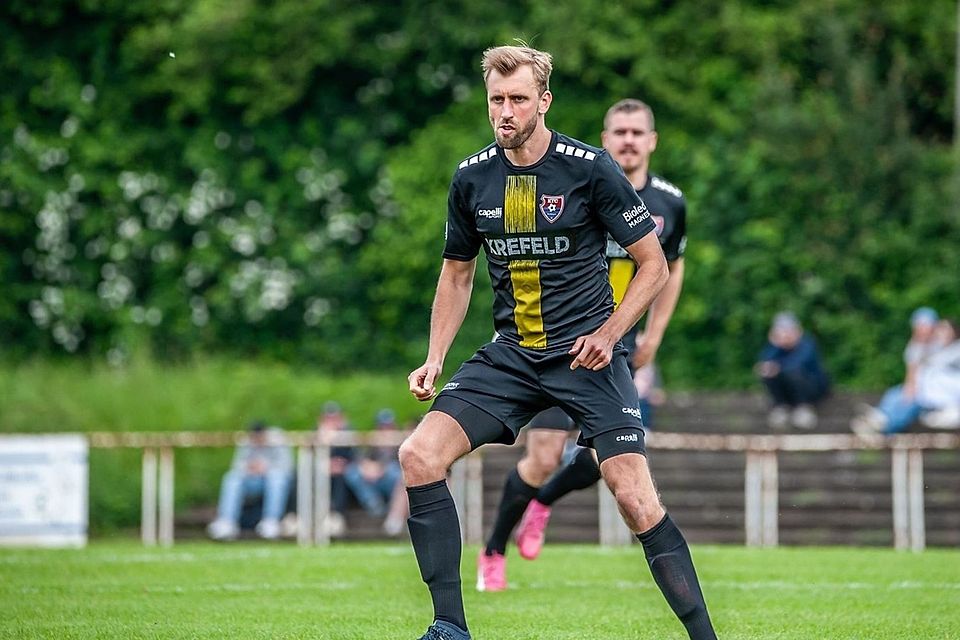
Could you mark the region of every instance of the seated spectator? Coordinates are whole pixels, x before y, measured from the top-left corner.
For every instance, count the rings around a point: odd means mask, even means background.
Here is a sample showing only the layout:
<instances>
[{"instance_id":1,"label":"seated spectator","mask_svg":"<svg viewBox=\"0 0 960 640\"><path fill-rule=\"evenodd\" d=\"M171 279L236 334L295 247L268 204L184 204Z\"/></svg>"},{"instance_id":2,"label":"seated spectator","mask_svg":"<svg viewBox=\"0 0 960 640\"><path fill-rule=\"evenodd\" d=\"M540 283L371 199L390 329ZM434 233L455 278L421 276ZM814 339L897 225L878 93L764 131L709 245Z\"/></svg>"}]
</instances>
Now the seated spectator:
<instances>
[{"instance_id":1,"label":"seated spectator","mask_svg":"<svg viewBox=\"0 0 960 640\"><path fill-rule=\"evenodd\" d=\"M912 335L904 354L907 371L904 382L886 391L877 407L866 406L851 422L851 428L859 435L883 434L890 435L904 431L915 421L926 414L937 412L932 417L933 426L945 425L949 429L951 416L960 406L960 346L955 325L948 321L940 321L932 309L920 308L911 317Z\"/></svg>"},{"instance_id":2,"label":"seated spectator","mask_svg":"<svg viewBox=\"0 0 960 640\"><path fill-rule=\"evenodd\" d=\"M773 404L768 420L770 427L779 429L791 424L797 428L810 429L816 426L818 420L814 405L829 393L829 379L822 365L814 339L804 331L799 321L793 313L785 311L775 315L768 337L768 341L759 356L755 369L769 393Z\"/></svg>"},{"instance_id":3,"label":"seated spectator","mask_svg":"<svg viewBox=\"0 0 960 640\"><path fill-rule=\"evenodd\" d=\"M330 469L331 491L331 511L328 517L328 532L331 537L342 537L346 532L346 520L345 515L349 500L349 491L345 478L345 473L354 456L353 448L348 446L332 446L331 451ZM317 432L321 442L328 436L334 433L348 431L352 428L341 408L337 402L329 401L324 404L322 412L318 419L317 426Z\"/></svg>"},{"instance_id":4,"label":"seated spectator","mask_svg":"<svg viewBox=\"0 0 960 640\"><path fill-rule=\"evenodd\" d=\"M403 530L408 508L398 458L398 445L389 444L368 447L347 466L345 477L347 484L365 511L374 517L384 517L383 528L388 535L393 536L399 535ZM393 411L384 408L376 414L376 429L380 434L398 430Z\"/></svg>"},{"instance_id":5,"label":"seated spectator","mask_svg":"<svg viewBox=\"0 0 960 640\"><path fill-rule=\"evenodd\" d=\"M263 501L262 517L255 527L256 534L265 539L274 539L280 536L280 520L286 508L292 476L293 462L291 449L283 431L277 427L267 427L261 420L252 424L245 439L236 449L230 469L223 477L219 499L217 517L208 527L208 535L215 540L233 540L239 535L239 519L244 500L249 497L261 497Z\"/></svg>"}]
</instances>

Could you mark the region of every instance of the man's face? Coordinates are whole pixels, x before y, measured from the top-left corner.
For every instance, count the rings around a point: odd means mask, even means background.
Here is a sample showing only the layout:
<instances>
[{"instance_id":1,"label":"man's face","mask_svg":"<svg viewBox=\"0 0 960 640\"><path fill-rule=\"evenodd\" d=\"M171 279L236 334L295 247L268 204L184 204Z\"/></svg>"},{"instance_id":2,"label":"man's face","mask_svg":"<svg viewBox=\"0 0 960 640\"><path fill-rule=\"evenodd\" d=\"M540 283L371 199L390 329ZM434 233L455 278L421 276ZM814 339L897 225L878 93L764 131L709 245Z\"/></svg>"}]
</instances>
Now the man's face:
<instances>
[{"instance_id":1,"label":"man's face","mask_svg":"<svg viewBox=\"0 0 960 640\"><path fill-rule=\"evenodd\" d=\"M602 134L602 145L620 165L626 174L648 163L650 156L656 148L657 136L651 125L648 113L644 110L629 112L617 112L611 115Z\"/></svg>"},{"instance_id":2,"label":"man's face","mask_svg":"<svg viewBox=\"0 0 960 640\"><path fill-rule=\"evenodd\" d=\"M771 330L769 338L771 343L780 348L785 349L793 349L799 342L803 332L799 328L789 327L775 327Z\"/></svg>"},{"instance_id":3,"label":"man's face","mask_svg":"<svg viewBox=\"0 0 960 640\"><path fill-rule=\"evenodd\" d=\"M528 140L536 128L540 117L550 106L550 93L539 94L531 65L522 65L510 75L504 76L495 70L491 71L486 80L489 119L497 142L503 149L516 149Z\"/></svg>"}]
</instances>

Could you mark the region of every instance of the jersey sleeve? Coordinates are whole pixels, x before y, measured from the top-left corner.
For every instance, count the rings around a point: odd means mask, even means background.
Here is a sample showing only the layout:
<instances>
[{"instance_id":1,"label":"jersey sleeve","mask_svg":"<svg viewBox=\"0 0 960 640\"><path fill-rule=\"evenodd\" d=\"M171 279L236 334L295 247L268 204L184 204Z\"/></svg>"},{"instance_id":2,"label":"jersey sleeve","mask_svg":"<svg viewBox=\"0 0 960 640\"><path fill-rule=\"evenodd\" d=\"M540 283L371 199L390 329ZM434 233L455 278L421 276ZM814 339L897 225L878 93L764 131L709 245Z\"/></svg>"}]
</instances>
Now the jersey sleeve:
<instances>
[{"instance_id":1,"label":"jersey sleeve","mask_svg":"<svg viewBox=\"0 0 960 640\"><path fill-rule=\"evenodd\" d=\"M452 180L448 196L447 216L445 234L445 245L442 258L460 261L471 261L478 255L481 244L481 239L472 213L466 205L462 196L458 173Z\"/></svg>"},{"instance_id":2,"label":"jersey sleeve","mask_svg":"<svg viewBox=\"0 0 960 640\"><path fill-rule=\"evenodd\" d=\"M629 246L655 229L655 225L645 204L628 181L619 165L606 153L602 153L597 156L593 174L592 189L593 208L612 238L623 247Z\"/></svg>"},{"instance_id":3,"label":"jersey sleeve","mask_svg":"<svg viewBox=\"0 0 960 640\"><path fill-rule=\"evenodd\" d=\"M675 261L684 256L686 245L686 204L685 199L679 198L676 203L675 208L675 223L673 231L663 244L662 246L666 260L669 262Z\"/></svg>"}]
</instances>

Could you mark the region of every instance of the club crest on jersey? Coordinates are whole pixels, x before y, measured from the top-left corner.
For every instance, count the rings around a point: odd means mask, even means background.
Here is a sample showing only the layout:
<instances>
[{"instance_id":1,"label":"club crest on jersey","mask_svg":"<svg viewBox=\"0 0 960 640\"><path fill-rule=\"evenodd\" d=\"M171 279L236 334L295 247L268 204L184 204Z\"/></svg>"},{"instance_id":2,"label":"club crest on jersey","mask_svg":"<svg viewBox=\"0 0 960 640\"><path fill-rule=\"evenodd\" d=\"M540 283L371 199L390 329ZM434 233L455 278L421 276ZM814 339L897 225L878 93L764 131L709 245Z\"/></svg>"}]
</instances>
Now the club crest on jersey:
<instances>
[{"instance_id":1,"label":"club crest on jersey","mask_svg":"<svg viewBox=\"0 0 960 640\"><path fill-rule=\"evenodd\" d=\"M562 213L564 208L564 195L541 195L539 208L541 213L549 223L554 223Z\"/></svg>"}]
</instances>

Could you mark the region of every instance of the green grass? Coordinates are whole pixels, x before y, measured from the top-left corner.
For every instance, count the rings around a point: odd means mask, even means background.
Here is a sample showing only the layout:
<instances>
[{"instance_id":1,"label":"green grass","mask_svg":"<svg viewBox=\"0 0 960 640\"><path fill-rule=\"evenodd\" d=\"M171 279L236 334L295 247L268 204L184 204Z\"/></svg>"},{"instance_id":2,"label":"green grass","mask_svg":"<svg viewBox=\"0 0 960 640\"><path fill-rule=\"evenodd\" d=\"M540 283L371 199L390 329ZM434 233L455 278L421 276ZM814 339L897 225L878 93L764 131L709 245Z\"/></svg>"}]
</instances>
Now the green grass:
<instances>
[{"instance_id":1,"label":"green grass","mask_svg":"<svg viewBox=\"0 0 960 640\"><path fill-rule=\"evenodd\" d=\"M253 419L261 418L290 430L311 430L324 402L331 399L340 402L355 427L371 428L377 409L391 406L403 422L426 409L410 395L405 370L346 374L300 369L282 364L235 359L199 359L188 364L165 365L144 359L120 368L78 361L58 363L39 361L18 365L0 364L0 433L119 431L239 430Z\"/></svg>"},{"instance_id":2,"label":"green grass","mask_svg":"<svg viewBox=\"0 0 960 640\"><path fill-rule=\"evenodd\" d=\"M85 550L0 550L0 638L198 639L415 639L422 633L431 616L429 599L408 544L337 545L322 549L303 549L290 545L189 543L167 550L152 550L127 542L95 542ZM722 640L850 639L879 640L960 638L960 552L936 549L920 554L898 553L887 549L793 548L754 550L738 547L703 546L693 550L716 627ZM475 549L466 549L462 569L468 618L475 639L681 640L687 637L653 584L639 548L606 549L595 546L552 545L534 562L524 562L510 552L510 591L485 595L473 591Z\"/></svg>"},{"instance_id":3,"label":"green grass","mask_svg":"<svg viewBox=\"0 0 960 640\"><path fill-rule=\"evenodd\" d=\"M405 371L341 374L294 368L282 364L231 359L199 359L187 364L165 365L142 358L120 368L82 362L31 362L17 366L0 363L0 433L32 433L113 431L229 431L243 429L252 419L261 418L290 430L311 430L325 400L338 400L356 428L371 428L376 412L383 407L393 408L402 423L428 408L410 395ZM140 452L132 450L92 450L90 456L90 527L97 534L135 525L139 522ZM178 450L177 455L176 503L178 510L214 503L222 474L229 467L231 449Z\"/></svg>"}]
</instances>

